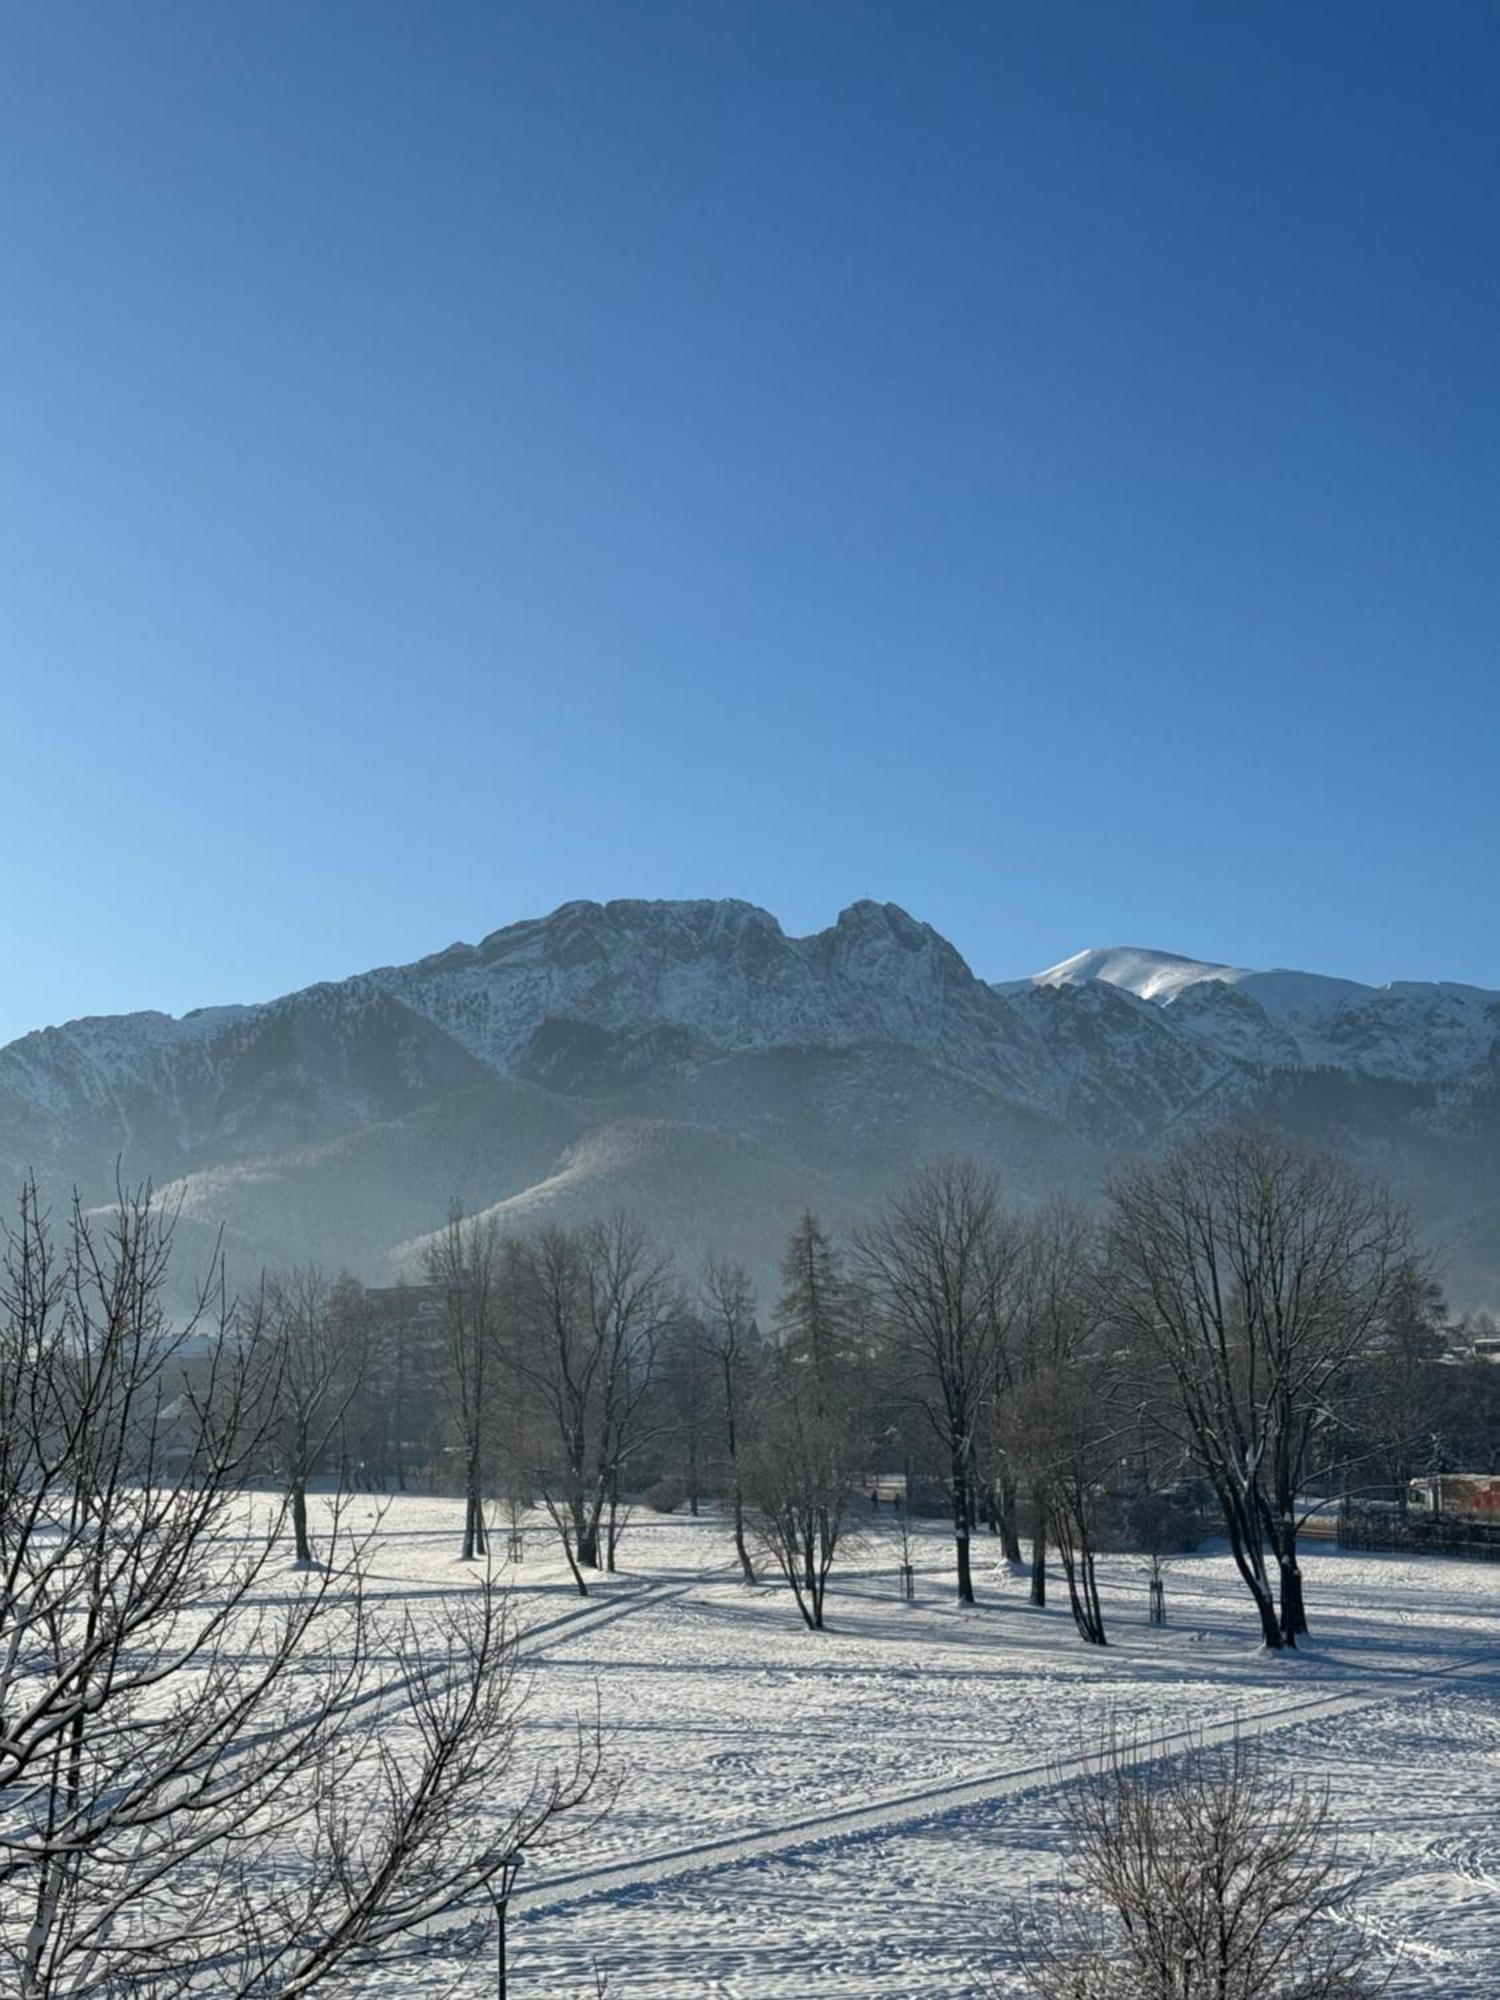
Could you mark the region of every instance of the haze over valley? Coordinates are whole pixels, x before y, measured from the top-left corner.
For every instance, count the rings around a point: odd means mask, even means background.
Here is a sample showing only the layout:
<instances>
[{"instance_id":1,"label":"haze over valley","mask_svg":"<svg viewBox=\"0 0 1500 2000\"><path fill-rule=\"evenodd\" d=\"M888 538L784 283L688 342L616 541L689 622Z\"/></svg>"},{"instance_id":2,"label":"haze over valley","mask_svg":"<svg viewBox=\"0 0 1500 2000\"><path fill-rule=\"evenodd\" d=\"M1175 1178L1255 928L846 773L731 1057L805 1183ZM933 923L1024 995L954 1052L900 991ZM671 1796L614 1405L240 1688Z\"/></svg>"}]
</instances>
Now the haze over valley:
<instances>
[{"instance_id":1,"label":"haze over valley","mask_svg":"<svg viewBox=\"0 0 1500 2000\"><path fill-rule=\"evenodd\" d=\"M1034 976L986 984L937 931L891 903L855 902L817 934L789 938L772 914L743 901L579 901L426 957L251 1005L85 1019L26 1035L0 1050L0 1162L11 1181L33 1169L55 1203L76 1185L91 1206L111 1200L115 1177L150 1181L180 1214L184 1264L203 1261L221 1230L234 1277L312 1260L380 1283L416 1268L422 1242L455 1203L517 1227L626 1209L694 1268L706 1251L736 1256L768 1283L795 1218L810 1205L837 1228L867 1213L927 1159L966 1154L996 1169L1012 1199L1094 1195L1120 1164L1225 1120L1251 1120L1344 1155L1408 1198L1457 1305L1491 1306L1500 1292L1500 994L1439 980L1372 987L1318 972L1250 971L1129 947L1087 949Z\"/></svg>"}]
</instances>

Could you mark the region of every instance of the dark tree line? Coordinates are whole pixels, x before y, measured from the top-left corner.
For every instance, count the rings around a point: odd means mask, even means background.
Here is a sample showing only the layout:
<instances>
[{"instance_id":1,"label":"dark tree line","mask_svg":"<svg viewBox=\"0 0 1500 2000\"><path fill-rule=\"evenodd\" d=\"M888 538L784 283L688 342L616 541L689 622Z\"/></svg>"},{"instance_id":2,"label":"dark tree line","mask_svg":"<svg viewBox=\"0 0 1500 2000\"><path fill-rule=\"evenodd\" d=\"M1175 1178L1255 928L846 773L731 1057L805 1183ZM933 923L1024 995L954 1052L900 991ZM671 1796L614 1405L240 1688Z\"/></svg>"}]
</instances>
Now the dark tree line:
<instances>
[{"instance_id":1,"label":"dark tree line","mask_svg":"<svg viewBox=\"0 0 1500 2000\"><path fill-rule=\"evenodd\" d=\"M1105 1514L1155 1523L1146 1540L1158 1547L1173 1492L1202 1491L1220 1520L1268 1646L1294 1645L1307 1624L1299 1544L1309 1494L1377 1488L1405 1507L1412 1478L1431 1469L1486 1469L1496 1448L1500 1370L1456 1355L1439 1288L1414 1249L1406 1217L1379 1188L1340 1164L1253 1132L1219 1131L1121 1177L1097 1217L1064 1205L1022 1212L971 1162L932 1165L842 1243L809 1214L790 1236L777 1293L763 1306L743 1270L717 1261L684 1275L626 1219L502 1234L491 1219L454 1216L429 1246L421 1285L379 1296L304 1274L267 1285L266 1310L287 1358L279 1460L297 1523L311 1472L368 1465L372 1437L407 1476L418 1451L409 1422L383 1413L398 1379L428 1412L424 1459L433 1488L465 1493L464 1557L485 1553L487 1509L543 1510L585 1595L592 1575L615 1568L634 1504L723 1506L745 1581L767 1566L783 1575L808 1623L817 1626L855 1501L877 1477L903 1475L943 1503L952 1525L956 1595L975 1602L974 1536L989 1533L1014 1563L1027 1527L1034 1602L1059 1574L1081 1637L1105 1643L1095 1564Z\"/></svg>"},{"instance_id":2,"label":"dark tree line","mask_svg":"<svg viewBox=\"0 0 1500 2000\"><path fill-rule=\"evenodd\" d=\"M765 1548L795 1585L809 1623L818 1623L849 1500L880 1471L914 1467L942 1489L953 1525L955 1587L961 1603L975 1601L972 1543L983 1522L1016 1557L1022 1504L1031 1522L1033 1597L1043 1602L1049 1555L1059 1567L1080 1636L1101 1645L1106 1638L1095 1567L1104 1509L1127 1514L1141 1543L1160 1553L1174 1496L1190 1485L1210 1496L1269 1647L1292 1646L1308 1625L1298 1544L1310 1495L1382 1485L1401 1504L1426 1455L1494 1452L1496 1391L1490 1364L1456 1357L1436 1284L1414 1247L1407 1217L1380 1188L1339 1163L1254 1132L1219 1131L1119 1180L1097 1221L1069 1207L1009 1211L994 1181L966 1161L927 1168L841 1251L809 1216L788 1246L782 1299L740 1393L737 1421L752 1477L745 1488ZM1453 1408L1463 1382L1478 1390L1482 1413Z\"/></svg>"}]
</instances>

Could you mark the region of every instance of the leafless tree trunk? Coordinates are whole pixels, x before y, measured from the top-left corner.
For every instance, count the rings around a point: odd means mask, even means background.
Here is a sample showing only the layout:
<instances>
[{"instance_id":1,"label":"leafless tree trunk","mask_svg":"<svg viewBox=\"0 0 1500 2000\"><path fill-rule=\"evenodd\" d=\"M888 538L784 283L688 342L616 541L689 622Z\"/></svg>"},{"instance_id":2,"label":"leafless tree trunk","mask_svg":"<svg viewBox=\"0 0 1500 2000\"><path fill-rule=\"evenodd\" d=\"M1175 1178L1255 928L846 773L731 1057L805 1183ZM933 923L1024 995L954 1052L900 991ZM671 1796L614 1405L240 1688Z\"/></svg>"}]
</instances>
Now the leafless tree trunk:
<instances>
[{"instance_id":1,"label":"leafless tree trunk","mask_svg":"<svg viewBox=\"0 0 1500 2000\"><path fill-rule=\"evenodd\" d=\"M1094 1326L1092 1253L1094 1229L1082 1211L1069 1204L1056 1202L1018 1228L1015 1267L996 1353L998 1389L990 1431L1008 1475L1011 1514L1015 1511L1016 1467L1028 1467L1032 1513L1031 1604L1045 1607L1047 1543L1056 1500L1050 1486L1051 1464L1035 1450L1026 1430L1040 1412L1045 1423L1050 1415L1028 1391L1040 1375L1062 1381L1073 1360L1082 1353Z\"/></svg>"},{"instance_id":2,"label":"leafless tree trunk","mask_svg":"<svg viewBox=\"0 0 1500 2000\"><path fill-rule=\"evenodd\" d=\"M632 1508L621 1499L619 1467L617 1463L611 1470L608 1481L608 1502L605 1523L605 1566L608 1573L616 1572L618 1547L631 1516Z\"/></svg>"},{"instance_id":3,"label":"leafless tree trunk","mask_svg":"<svg viewBox=\"0 0 1500 2000\"><path fill-rule=\"evenodd\" d=\"M995 1389L998 1348L1015 1261L1015 1233L1002 1217L995 1184L970 1163L959 1162L923 1171L885 1215L856 1239L859 1265L889 1335L898 1377L906 1395L925 1416L944 1454L952 1506L959 1601L973 1603L970 1541L976 1446Z\"/></svg>"},{"instance_id":4,"label":"leafless tree trunk","mask_svg":"<svg viewBox=\"0 0 1500 2000\"><path fill-rule=\"evenodd\" d=\"M1015 1477L1003 1472L995 1483L1001 1542L1004 1555L1008 1562L1019 1563L1022 1559L1018 1522L1018 1489Z\"/></svg>"},{"instance_id":5,"label":"leafless tree trunk","mask_svg":"<svg viewBox=\"0 0 1500 2000\"><path fill-rule=\"evenodd\" d=\"M763 1550L787 1580L807 1629L822 1630L828 1581L842 1537L855 1475L848 1431L838 1412L826 1404L816 1383L789 1349L778 1348L768 1368L765 1392L757 1408L757 1431L745 1465L749 1527Z\"/></svg>"},{"instance_id":6,"label":"leafless tree trunk","mask_svg":"<svg viewBox=\"0 0 1500 2000\"><path fill-rule=\"evenodd\" d=\"M701 1311L707 1344L720 1372L722 1418L734 1543L743 1579L749 1585L756 1581L746 1538L742 1456L743 1406L747 1388L754 1376L758 1340L754 1320L754 1289L742 1268L710 1259L705 1268L701 1294Z\"/></svg>"},{"instance_id":7,"label":"leafless tree trunk","mask_svg":"<svg viewBox=\"0 0 1500 2000\"><path fill-rule=\"evenodd\" d=\"M1107 1643L1095 1568L1095 1490L1075 1470L1055 1481L1050 1494L1050 1516L1068 1591L1070 1607L1078 1634L1088 1643L1101 1646Z\"/></svg>"},{"instance_id":8,"label":"leafless tree trunk","mask_svg":"<svg viewBox=\"0 0 1500 2000\"><path fill-rule=\"evenodd\" d=\"M675 1465L680 1467L691 1517L698 1518L718 1427L716 1403L720 1385L718 1365L709 1330L696 1312L687 1312L668 1330L658 1378L664 1410L671 1426Z\"/></svg>"},{"instance_id":9,"label":"leafless tree trunk","mask_svg":"<svg viewBox=\"0 0 1500 2000\"><path fill-rule=\"evenodd\" d=\"M445 1227L428 1243L424 1265L425 1278L440 1293L443 1309L442 1390L462 1453L465 1505L461 1560L469 1561L489 1555L488 1532L484 1514L486 1447L492 1414L498 1346L502 1249L501 1235L493 1218L464 1216L455 1207Z\"/></svg>"},{"instance_id":10,"label":"leafless tree trunk","mask_svg":"<svg viewBox=\"0 0 1500 2000\"><path fill-rule=\"evenodd\" d=\"M1042 1534L1050 1533L1067 1585L1070 1608L1080 1636L1088 1643L1102 1645L1107 1641L1095 1572L1096 1528L1099 1495L1119 1454L1119 1434L1111 1417L1102 1356L1081 1345L1065 1359L1035 1370L1017 1394L1013 1413L1018 1457L1030 1474Z\"/></svg>"},{"instance_id":11,"label":"leafless tree trunk","mask_svg":"<svg viewBox=\"0 0 1500 2000\"><path fill-rule=\"evenodd\" d=\"M1040 1609L1046 1605L1046 1572L1047 1528L1050 1500L1047 1488L1041 1480L1034 1480L1031 1487L1033 1511L1031 1570L1029 1586L1029 1602Z\"/></svg>"},{"instance_id":12,"label":"leafless tree trunk","mask_svg":"<svg viewBox=\"0 0 1500 2000\"><path fill-rule=\"evenodd\" d=\"M626 1516L620 1505L621 1478L630 1461L662 1427L651 1418L650 1400L663 1336L676 1315L669 1260L652 1250L641 1232L623 1218L577 1230L546 1229L516 1246L516 1281L521 1322L513 1365L538 1402L551 1432L552 1464L539 1468L553 1497L548 1506L577 1572L599 1568L601 1525L606 1532L605 1559L611 1569Z\"/></svg>"},{"instance_id":13,"label":"leafless tree trunk","mask_svg":"<svg viewBox=\"0 0 1500 2000\"><path fill-rule=\"evenodd\" d=\"M262 1321L273 1361L274 1404L268 1437L290 1501L296 1563L311 1567L316 1559L308 1528L308 1488L359 1387L364 1365L363 1328L349 1285L335 1287L314 1267L267 1279Z\"/></svg>"},{"instance_id":14,"label":"leafless tree trunk","mask_svg":"<svg viewBox=\"0 0 1500 2000\"><path fill-rule=\"evenodd\" d=\"M1299 1497L1320 1450L1332 1454L1350 1369L1369 1347L1410 1250L1407 1221L1384 1194L1335 1161L1299 1152L1260 1135L1229 1132L1195 1141L1158 1166L1138 1168L1112 1189L1107 1293L1111 1318L1135 1351L1152 1406L1173 1440L1191 1453L1218 1496L1237 1567L1254 1599L1267 1647L1289 1646L1306 1626L1297 1544ZM1276 1564L1280 1594L1279 1616L1269 1563Z\"/></svg>"}]
</instances>

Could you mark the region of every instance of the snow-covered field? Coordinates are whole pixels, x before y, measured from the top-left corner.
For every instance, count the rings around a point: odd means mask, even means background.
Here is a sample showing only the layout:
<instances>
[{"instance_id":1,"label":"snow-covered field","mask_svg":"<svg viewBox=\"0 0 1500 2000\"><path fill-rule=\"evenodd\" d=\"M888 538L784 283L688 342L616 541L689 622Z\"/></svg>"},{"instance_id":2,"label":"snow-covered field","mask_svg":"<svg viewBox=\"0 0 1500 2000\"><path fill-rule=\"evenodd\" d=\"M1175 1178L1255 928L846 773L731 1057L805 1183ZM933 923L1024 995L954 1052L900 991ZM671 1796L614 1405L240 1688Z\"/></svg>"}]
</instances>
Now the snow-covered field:
<instances>
[{"instance_id":1,"label":"snow-covered field","mask_svg":"<svg viewBox=\"0 0 1500 2000\"><path fill-rule=\"evenodd\" d=\"M1393 2000L1493 2000L1500 1991L1500 1566L1358 1556L1314 1546L1306 1561L1312 1639L1298 1655L1268 1657L1255 1643L1250 1604L1222 1552L1179 1558L1169 1575L1167 1627L1149 1627L1141 1559L1112 1556L1102 1566L1112 1645L1102 1653L1077 1643L1065 1605L1031 1610L1024 1580L978 1544L980 1607L962 1612L952 1601L950 1549L936 1524L923 1538L916 1603L899 1599L889 1525L872 1520L830 1593L828 1633L805 1633L785 1590L737 1583L719 1523L640 1515L621 1548L625 1570L581 1602L540 1526L511 1570L530 1687L522 1744L539 1755L563 1752L576 1716L601 1708L619 1800L607 1818L526 1874L510 1920L512 2000L592 1995L605 1974L611 2000L703 1995L749 2000L981 1995L1005 1966L1016 1931L1058 1891L1063 1843L1058 1797L1071 1765L1110 1722L1154 1734L1256 1728L1274 1765L1330 1785L1336 1812L1373 1873L1355 1914L1391 1951ZM391 1504L376 1534L373 1583L394 1596L466 1590L454 1503L407 1498ZM494 1993L490 1957L465 1964L440 1936L357 1989L392 1996Z\"/></svg>"}]
</instances>

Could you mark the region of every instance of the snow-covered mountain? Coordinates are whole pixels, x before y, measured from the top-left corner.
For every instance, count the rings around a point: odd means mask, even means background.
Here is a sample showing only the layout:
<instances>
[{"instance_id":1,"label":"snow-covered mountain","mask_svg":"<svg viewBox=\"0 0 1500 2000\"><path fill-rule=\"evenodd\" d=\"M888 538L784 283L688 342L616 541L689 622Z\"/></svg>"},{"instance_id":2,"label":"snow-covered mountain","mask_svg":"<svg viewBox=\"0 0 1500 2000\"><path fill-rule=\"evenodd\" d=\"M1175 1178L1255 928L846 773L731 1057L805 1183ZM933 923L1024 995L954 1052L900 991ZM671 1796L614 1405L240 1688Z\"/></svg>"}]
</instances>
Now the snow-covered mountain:
<instances>
[{"instance_id":1,"label":"snow-covered mountain","mask_svg":"<svg viewBox=\"0 0 1500 2000\"><path fill-rule=\"evenodd\" d=\"M1219 1118L1250 1113L1358 1155L1403 1186L1442 1242L1459 1295L1500 1297L1500 995L1443 983L1372 988L1308 973L1255 972L1123 947L1088 951L1030 979L986 985L936 931L892 905L857 902L821 933L789 938L769 913L738 901L576 903L406 966L387 967L254 1006L85 1020L31 1034L0 1050L0 1174L35 1170L50 1188L106 1200L116 1174L152 1178L181 1203L187 1238L224 1227L241 1267L311 1256L384 1276L456 1200L508 1216L577 1215L624 1202L694 1256L714 1246L769 1270L778 1237L805 1204L847 1221L927 1156L963 1149L993 1161L1023 1198L1061 1189L1088 1195L1121 1159Z\"/></svg>"},{"instance_id":2,"label":"snow-covered mountain","mask_svg":"<svg viewBox=\"0 0 1500 2000\"><path fill-rule=\"evenodd\" d=\"M1140 948L1112 947L1085 951L1036 976L1034 984L1051 988L1083 986L1100 981L1171 1011L1171 1020L1224 1054L1276 1066L1323 1066L1410 1082L1467 1086L1495 1073L1495 1053L1500 1034L1500 993L1455 983L1396 982L1376 987L1334 977L1279 969L1260 971L1207 963Z\"/></svg>"}]
</instances>

